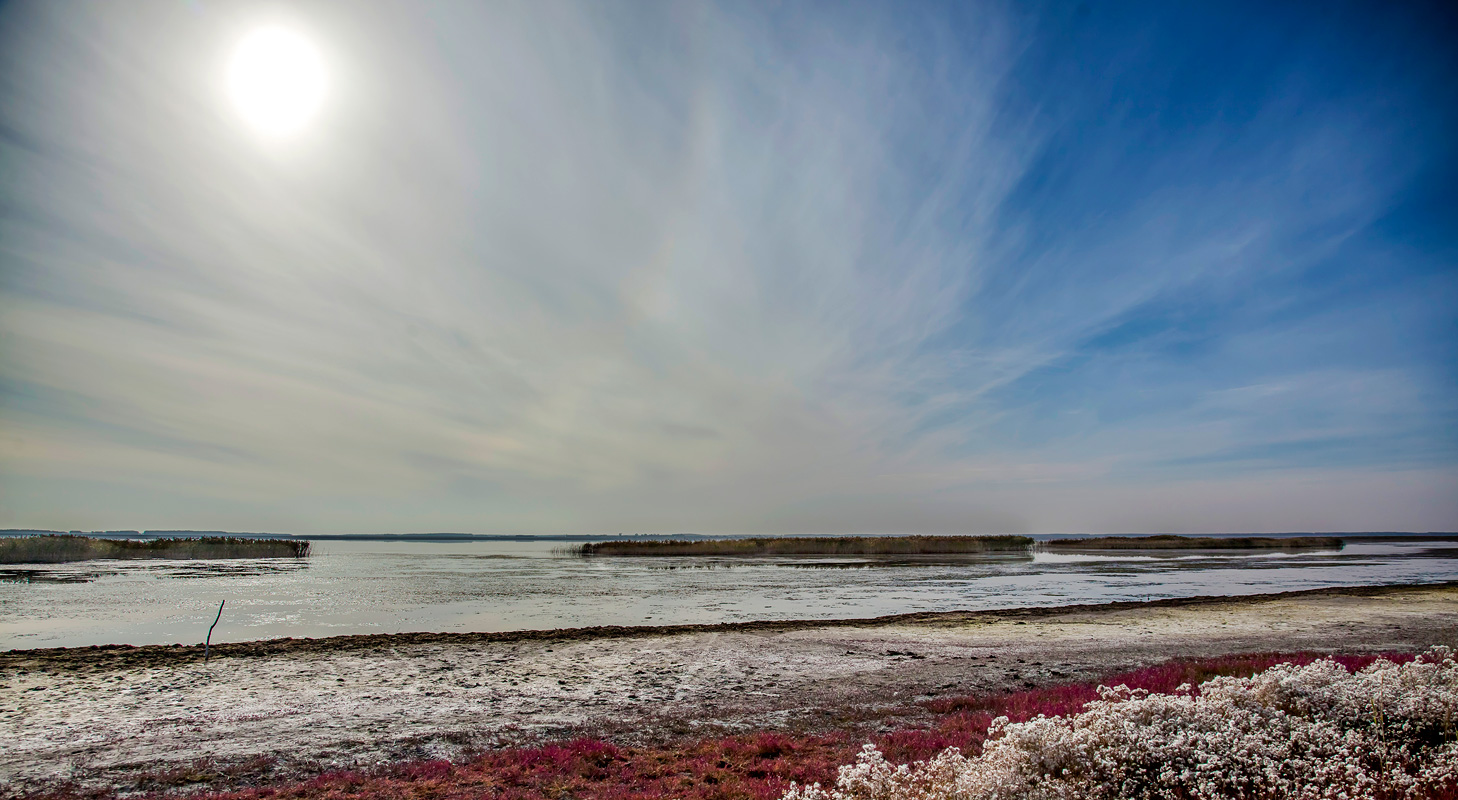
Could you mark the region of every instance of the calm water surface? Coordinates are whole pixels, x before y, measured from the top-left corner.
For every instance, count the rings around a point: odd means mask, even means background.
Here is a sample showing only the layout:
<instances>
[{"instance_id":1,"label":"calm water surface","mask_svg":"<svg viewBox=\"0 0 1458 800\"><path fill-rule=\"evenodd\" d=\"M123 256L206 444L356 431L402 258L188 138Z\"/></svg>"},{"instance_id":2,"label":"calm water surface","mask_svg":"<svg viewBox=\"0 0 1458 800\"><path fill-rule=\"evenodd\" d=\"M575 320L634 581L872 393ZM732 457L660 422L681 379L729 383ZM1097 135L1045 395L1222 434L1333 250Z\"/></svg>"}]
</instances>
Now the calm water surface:
<instances>
[{"instance_id":1,"label":"calm water surface","mask_svg":"<svg viewBox=\"0 0 1458 800\"><path fill-rule=\"evenodd\" d=\"M367 541L317 541L311 558L213 561L97 561L68 564L0 566L0 649L123 643L200 643L221 599L228 601L213 641L420 631L492 631L607 625L691 623L798 618L855 618L916 611L966 610L1281 591L1333 586L1458 580L1458 545L1448 542L1348 544L1342 551L1255 554L1146 552L1081 555L1047 553L951 558L582 558L564 553L563 542L410 543Z\"/></svg>"}]
</instances>

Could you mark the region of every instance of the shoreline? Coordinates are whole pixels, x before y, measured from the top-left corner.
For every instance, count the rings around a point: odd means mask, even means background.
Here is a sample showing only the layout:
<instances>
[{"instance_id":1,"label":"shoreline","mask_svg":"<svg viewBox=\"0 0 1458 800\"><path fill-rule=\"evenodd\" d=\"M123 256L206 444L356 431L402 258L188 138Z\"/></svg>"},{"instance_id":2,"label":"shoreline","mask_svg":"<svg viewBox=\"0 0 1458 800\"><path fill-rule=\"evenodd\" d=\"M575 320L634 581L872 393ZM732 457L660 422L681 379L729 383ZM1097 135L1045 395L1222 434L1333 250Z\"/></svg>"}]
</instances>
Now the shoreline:
<instances>
[{"instance_id":1,"label":"shoreline","mask_svg":"<svg viewBox=\"0 0 1458 800\"><path fill-rule=\"evenodd\" d=\"M329 771L435 759L459 760L484 750L588 737L623 745L684 741L729 734L846 732L856 736L929 724L936 701L1089 681L1174 660L1247 654L1420 652L1435 644L1458 646L1458 580L1439 583L1326 588L1255 595L909 614L861 619L775 621L462 634L389 634L234 643L214 647L211 663L202 663L202 648L164 646L11 650L0 657L0 797L62 786L129 791L157 774L219 774L236 786L303 779Z\"/></svg>"},{"instance_id":2,"label":"shoreline","mask_svg":"<svg viewBox=\"0 0 1458 800\"><path fill-rule=\"evenodd\" d=\"M1458 581L1341 586L1243 595L1205 595L1137 601L1011 607L998 609L907 613L858 618L767 620L656 625L574 627L483 632L410 632L371 634L348 634L326 637L287 637L211 644L211 658L250 658L340 652L415 645L461 645L618 639L705 633L793 632L821 628L863 627L868 628L899 625L992 623L1007 619L1027 621L1073 613L1114 612L1141 608L1156 609L1196 607L1234 602L1253 603L1305 597L1337 596L1374 597L1415 589L1458 589ZM0 669L26 664L89 665L98 668L120 668L201 662L204 656L203 643L162 645L114 644L45 648L16 648L0 651Z\"/></svg>"}]
</instances>

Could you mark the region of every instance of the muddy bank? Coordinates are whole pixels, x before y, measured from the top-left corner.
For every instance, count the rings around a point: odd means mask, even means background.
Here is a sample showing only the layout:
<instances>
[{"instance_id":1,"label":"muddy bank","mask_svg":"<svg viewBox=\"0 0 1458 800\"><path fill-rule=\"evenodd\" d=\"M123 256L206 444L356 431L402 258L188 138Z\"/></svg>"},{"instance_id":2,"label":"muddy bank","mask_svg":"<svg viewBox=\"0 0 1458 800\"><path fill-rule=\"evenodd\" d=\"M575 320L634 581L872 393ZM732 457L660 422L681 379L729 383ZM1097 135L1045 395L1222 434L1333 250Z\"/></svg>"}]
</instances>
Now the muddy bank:
<instances>
[{"instance_id":1,"label":"muddy bank","mask_svg":"<svg viewBox=\"0 0 1458 800\"><path fill-rule=\"evenodd\" d=\"M1236 598L1205 598L984 612L903 615L876 619L466 634L408 634L227 644L215 648L211 663L203 665L201 648L161 647L11 651L0 655L0 777L13 791L72 779L88 785L130 786L138 776L199 763L237 767L240 778L295 774L402 758L457 757L473 748L576 735L599 735L626 742L755 729L813 730L915 724L925 699L1082 680L1175 658L1273 651L1351 652L1424 649L1433 644L1458 645L1458 582L1424 586L1331 589Z\"/></svg>"},{"instance_id":2,"label":"muddy bank","mask_svg":"<svg viewBox=\"0 0 1458 800\"><path fill-rule=\"evenodd\" d=\"M320 638L286 638L211 644L211 658L273 657L429 644L468 645L495 643L568 641L704 633L786 632L821 628L894 626L911 624L950 625L1036 620L1081 612L1115 612L1136 609L1191 608L1235 602L1251 604L1286 599L1328 596L1375 597L1417 589L1458 589L1458 580L1413 586L1337 587L1253 595L1189 597L1154 600L1003 609L980 611L922 612L866 618L786 620L674 625L609 626L492 632L454 633L421 632L413 633L349 635ZM0 651L0 673L9 668L39 668L52 665L65 668L109 670L133 667L178 665L204 661L204 645L95 645L87 647L16 649Z\"/></svg>"}]
</instances>

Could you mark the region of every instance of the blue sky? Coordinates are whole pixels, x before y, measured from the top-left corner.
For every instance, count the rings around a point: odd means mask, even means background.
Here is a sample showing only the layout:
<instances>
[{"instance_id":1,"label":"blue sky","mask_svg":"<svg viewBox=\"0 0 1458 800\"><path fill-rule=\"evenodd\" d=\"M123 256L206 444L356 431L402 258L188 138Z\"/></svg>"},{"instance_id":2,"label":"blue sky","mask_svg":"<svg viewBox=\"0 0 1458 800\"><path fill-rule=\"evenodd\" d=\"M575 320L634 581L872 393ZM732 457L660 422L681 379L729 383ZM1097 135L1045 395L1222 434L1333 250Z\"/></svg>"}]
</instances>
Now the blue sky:
<instances>
[{"instance_id":1,"label":"blue sky","mask_svg":"<svg viewBox=\"0 0 1458 800\"><path fill-rule=\"evenodd\" d=\"M1458 528L1458 123L1454 17L1437 4L924 4L158 3L11 2L0 10L0 525L13 527L476 532L927 532L1421 530ZM322 51L330 82L319 118L289 141L261 141L230 108L220 77L232 46L252 28L281 24L305 33Z\"/></svg>"}]
</instances>

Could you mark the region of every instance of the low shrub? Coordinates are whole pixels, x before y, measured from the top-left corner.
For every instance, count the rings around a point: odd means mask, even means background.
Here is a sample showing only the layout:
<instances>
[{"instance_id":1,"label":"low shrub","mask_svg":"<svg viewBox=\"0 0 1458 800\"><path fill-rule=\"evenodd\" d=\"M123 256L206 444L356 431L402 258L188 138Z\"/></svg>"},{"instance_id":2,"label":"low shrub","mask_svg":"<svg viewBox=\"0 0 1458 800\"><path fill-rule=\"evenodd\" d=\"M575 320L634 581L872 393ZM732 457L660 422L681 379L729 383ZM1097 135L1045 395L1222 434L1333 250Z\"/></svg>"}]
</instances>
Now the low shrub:
<instances>
[{"instance_id":1,"label":"low shrub","mask_svg":"<svg viewBox=\"0 0 1458 800\"><path fill-rule=\"evenodd\" d=\"M1166 693L1122 685L1098 687L1099 696L1077 713L1062 717L1041 715L1018 723L1003 715L992 720L981 753L969 757L953 746L928 760L896 765L874 744L866 744L855 763L840 768L833 789L814 785L791 788L782 800L962 800L1166 798L1367 798L1371 800L1450 797L1458 793L1458 665L1448 648L1435 648L1423 657L1403 663L1381 658L1354 672L1334 659L1274 665L1251 677L1214 677L1195 687L1185 683Z\"/></svg>"}]
</instances>

